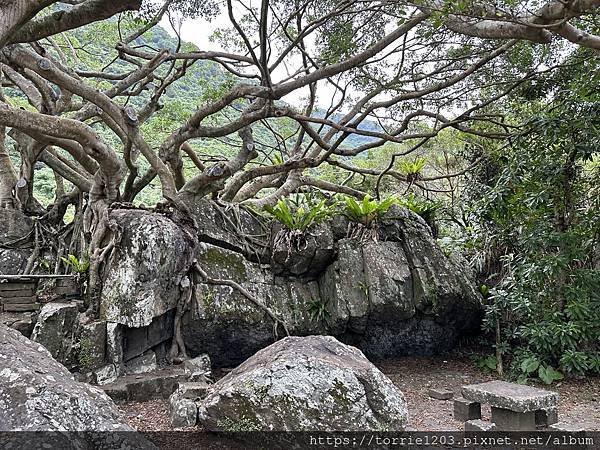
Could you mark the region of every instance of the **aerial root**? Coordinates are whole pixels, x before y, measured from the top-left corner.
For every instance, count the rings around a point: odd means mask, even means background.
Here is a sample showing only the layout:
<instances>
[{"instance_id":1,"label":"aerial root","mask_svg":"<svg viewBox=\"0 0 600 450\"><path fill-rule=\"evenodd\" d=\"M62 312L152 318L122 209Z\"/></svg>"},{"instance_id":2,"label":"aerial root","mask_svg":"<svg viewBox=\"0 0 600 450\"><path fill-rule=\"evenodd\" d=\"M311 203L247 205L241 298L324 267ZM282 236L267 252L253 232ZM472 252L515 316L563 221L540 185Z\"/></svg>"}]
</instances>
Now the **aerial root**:
<instances>
[{"instance_id":1,"label":"aerial root","mask_svg":"<svg viewBox=\"0 0 600 450\"><path fill-rule=\"evenodd\" d=\"M284 331L286 336L290 336L290 335L285 322L278 318L272 310L264 304L245 288L238 283L232 280L215 279L209 276L202 268L196 260L191 267L201 276L205 283L215 285L222 285L232 287L258 307L267 313L267 315L274 321L274 334L276 339L278 339L278 327L280 324Z\"/></svg>"}]
</instances>

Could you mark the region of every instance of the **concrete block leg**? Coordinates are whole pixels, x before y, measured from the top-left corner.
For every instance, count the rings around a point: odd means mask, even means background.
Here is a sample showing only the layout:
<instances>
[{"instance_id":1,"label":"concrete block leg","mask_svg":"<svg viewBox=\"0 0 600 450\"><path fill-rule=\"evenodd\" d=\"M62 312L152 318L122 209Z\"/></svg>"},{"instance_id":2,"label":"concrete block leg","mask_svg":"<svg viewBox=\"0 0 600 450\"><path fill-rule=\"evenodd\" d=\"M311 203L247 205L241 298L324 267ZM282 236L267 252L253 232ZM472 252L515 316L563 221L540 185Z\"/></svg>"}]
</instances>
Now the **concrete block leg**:
<instances>
[{"instance_id":1,"label":"concrete block leg","mask_svg":"<svg viewBox=\"0 0 600 450\"><path fill-rule=\"evenodd\" d=\"M477 402L470 401L463 398L456 398L454 401L454 419L460 421L465 422L471 420L481 419L481 404Z\"/></svg>"},{"instance_id":2,"label":"concrete block leg","mask_svg":"<svg viewBox=\"0 0 600 450\"><path fill-rule=\"evenodd\" d=\"M541 427L547 427L554 424L558 422L558 416L557 407L552 407L554 408L549 408L535 411L535 420L536 426Z\"/></svg>"},{"instance_id":3,"label":"concrete block leg","mask_svg":"<svg viewBox=\"0 0 600 450\"><path fill-rule=\"evenodd\" d=\"M531 431L536 429L535 413L534 411L528 412L516 412L506 409L493 407L491 408L492 416L492 422L496 424L498 430L503 431Z\"/></svg>"}]
</instances>

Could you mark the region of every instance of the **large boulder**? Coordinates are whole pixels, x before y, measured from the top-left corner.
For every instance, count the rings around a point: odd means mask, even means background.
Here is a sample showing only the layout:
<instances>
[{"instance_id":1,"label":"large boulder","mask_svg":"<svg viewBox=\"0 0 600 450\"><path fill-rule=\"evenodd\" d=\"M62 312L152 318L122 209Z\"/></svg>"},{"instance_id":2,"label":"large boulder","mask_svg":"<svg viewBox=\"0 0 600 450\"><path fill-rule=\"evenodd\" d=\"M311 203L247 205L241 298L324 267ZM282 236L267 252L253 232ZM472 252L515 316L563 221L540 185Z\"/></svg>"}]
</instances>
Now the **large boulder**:
<instances>
[{"instance_id":1,"label":"large boulder","mask_svg":"<svg viewBox=\"0 0 600 450\"><path fill-rule=\"evenodd\" d=\"M377 226L378 239L349 239L353 223L339 216L310 230L306 247L291 249L275 245L269 250L269 233L270 227L245 209L236 207L224 209L206 199L190 208L199 228L192 240L190 231L164 215L138 210L113 210L110 217L123 230L118 254L107 264L101 309L105 319L124 327L127 342L134 342L133 335L150 334L151 324L173 313L181 294L179 283L191 261L196 260L212 278L234 281L268 308L269 312L231 285L198 283L189 309L184 316L182 329L187 350L192 357L208 352L216 366L234 366L276 340L284 332L280 326L274 329L271 313L286 323L290 334L303 336L316 334L331 335L359 348L372 358L400 355L429 355L452 348L461 335L478 329L481 313L481 299L465 271L444 254L437 244L427 224L419 216L395 205ZM151 345L143 345L138 354L150 349ZM276 226L271 231L280 234ZM165 333L163 341L171 337Z\"/></svg>"},{"instance_id":2,"label":"large boulder","mask_svg":"<svg viewBox=\"0 0 600 450\"><path fill-rule=\"evenodd\" d=\"M50 353L42 346L29 340L13 329L0 324L0 431L93 431L98 432L135 431L120 418L118 410L111 400L102 390L87 384L74 381L73 377L66 368L53 359ZM89 439L108 439L128 445L132 448L154 448L148 442L131 433L124 435L89 436L71 433L63 436L67 445L52 448L98 448L98 442L90 442ZM37 439L59 438L61 434L50 435L39 432ZM23 445L25 437L19 436L19 444ZM36 439L35 434L26 438ZM111 448L122 448L118 445Z\"/></svg>"},{"instance_id":3,"label":"large boulder","mask_svg":"<svg viewBox=\"0 0 600 450\"><path fill-rule=\"evenodd\" d=\"M17 210L7 209L0 209L0 273L5 275L22 273L25 268L28 259L32 252L31 245L33 239L32 226L32 221L21 212Z\"/></svg>"},{"instance_id":4,"label":"large boulder","mask_svg":"<svg viewBox=\"0 0 600 450\"><path fill-rule=\"evenodd\" d=\"M198 415L200 423L207 429L213 431L387 431L403 430L407 417L406 403L403 395L384 374L379 371L358 349L341 343L332 337L320 336L288 337L260 351L209 388L208 395L201 401Z\"/></svg>"},{"instance_id":5,"label":"large boulder","mask_svg":"<svg viewBox=\"0 0 600 450\"><path fill-rule=\"evenodd\" d=\"M112 260L105 274L101 299L101 313L103 320L136 328L149 326L154 318L163 314L176 306L180 296L180 282L190 264L190 256L193 248L190 236L172 220L162 215L145 211L124 209L111 211L110 220L118 224L122 231L117 254Z\"/></svg>"}]
</instances>

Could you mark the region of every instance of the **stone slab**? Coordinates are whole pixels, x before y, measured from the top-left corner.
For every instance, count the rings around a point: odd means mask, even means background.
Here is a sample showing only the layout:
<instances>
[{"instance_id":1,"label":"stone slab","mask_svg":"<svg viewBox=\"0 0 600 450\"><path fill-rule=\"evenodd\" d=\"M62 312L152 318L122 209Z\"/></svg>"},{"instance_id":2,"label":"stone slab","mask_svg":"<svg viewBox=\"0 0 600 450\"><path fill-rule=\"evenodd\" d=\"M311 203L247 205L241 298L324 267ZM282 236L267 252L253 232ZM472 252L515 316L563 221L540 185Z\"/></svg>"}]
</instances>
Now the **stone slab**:
<instances>
[{"instance_id":1,"label":"stone slab","mask_svg":"<svg viewBox=\"0 0 600 450\"><path fill-rule=\"evenodd\" d=\"M35 293L37 282L0 282L0 296L11 291L23 291L31 294Z\"/></svg>"},{"instance_id":2,"label":"stone slab","mask_svg":"<svg viewBox=\"0 0 600 450\"><path fill-rule=\"evenodd\" d=\"M4 297L0 297L0 303L7 304L35 304L37 303L36 296L33 296L29 295L31 296L20 296Z\"/></svg>"},{"instance_id":3,"label":"stone slab","mask_svg":"<svg viewBox=\"0 0 600 450\"><path fill-rule=\"evenodd\" d=\"M478 419L475 420L470 420L465 422L464 431L472 431L476 432L485 431L496 431L496 426L494 423Z\"/></svg>"},{"instance_id":4,"label":"stone slab","mask_svg":"<svg viewBox=\"0 0 600 450\"><path fill-rule=\"evenodd\" d=\"M26 304L4 304L2 309L6 312L27 312L36 311L40 309L40 304L36 303L30 303Z\"/></svg>"},{"instance_id":5,"label":"stone slab","mask_svg":"<svg viewBox=\"0 0 600 450\"><path fill-rule=\"evenodd\" d=\"M18 288L11 286L14 289L4 289L2 285L0 285L0 299L5 300L3 299L14 297L35 297L35 287L33 286L26 288Z\"/></svg>"},{"instance_id":6,"label":"stone slab","mask_svg":"<svg viewBox=\"0 0 600 450\"><path fill-rule=\"evenodd\" d=\"M123 391L126 391L126 396L127 400L144 401L159 398L168 399L171 394L176 390L180 382L186 381L187 377L183 370L179 368L170 367L153 372L136 375L127 375L119 378L114 382L100 386L107 394L117 400L122 400L124 395Z\"/></svg>"},{"instance_id":7,"label":"stone slab","mask_svg":"<svg viewBox=\"0 0 600 450\"><path fill-rule=\"evenodd\" d=\"M197 400L202 399L206 396L210 385L205 382L180 382L178 386L177 391L181 397L193 400Z\"/></svg>"},{"instance_id":8,"label":"stone slab","mask_svg":"<svg viewBox=\"0 0 600 450\"><path fill-rule=\"evenodd\" d=\"M465 422L470 420L474 420L481 419L481 404L477 402L470 401L460 397L454 399L454 419L460 421Z\"/></svg>"},{"instance_id":9,"label":"stone slab","mask_svg":"<svg viewBox=\"0 0 600 450\"><path fill-rule=\"evenodd\" d=\"M439 400L447 400L451 399L454 395L454 392L450 390L442 388L433 388L428 390L428 393L429 397Z\"/></svg>"},{"instance_id":10,"label":"stone slab","mask_svg":"<svg viewBox=\"0 0 600 450\"><path fill-rule=\"evenodd\" d=\"M548 408L549 409L535 411L535 421L537 426L543 427L547 427L558 422L558 412L556 407Z\"/></svg>"},{"instance_id":11,"label":"stone slab","mask_svg":"<svg viewBox=\"0 0 600 450\"><path fill-rule=\"evenodd\" d=\"M498 380L484 383L465 386L462 389L462 395L466 399L482 403L488 403L493 407L505 409L517 412L531 412L556 406L558 402L559 397L558 393L532 387Z\"/></svg>"},{"instance_id":12,"label":"stone slab","mask_svg":"<svg viewBox=\"0 0 600 450\"><path fill-rule=\"evenodd\" d=\"M558 422L547 427L551 430L566 432L581 432L586 431L587 425L583 423L574 423Z\"/></svg>"}]
</instances>

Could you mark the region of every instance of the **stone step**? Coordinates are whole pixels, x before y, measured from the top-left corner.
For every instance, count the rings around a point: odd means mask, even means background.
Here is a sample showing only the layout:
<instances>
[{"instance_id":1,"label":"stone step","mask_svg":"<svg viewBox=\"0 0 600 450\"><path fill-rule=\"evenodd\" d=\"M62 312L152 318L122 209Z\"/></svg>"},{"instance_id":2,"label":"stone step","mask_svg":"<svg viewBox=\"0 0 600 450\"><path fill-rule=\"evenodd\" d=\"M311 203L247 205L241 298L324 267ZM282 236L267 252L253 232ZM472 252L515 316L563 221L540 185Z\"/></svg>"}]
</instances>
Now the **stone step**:
<instances>
[{"instance_id":1,"label":"stone step","mask_svg":"<svg viewBox=\"0 0 600 450\"><path fill-rule=\"evenodd\" d=\"M122 400L145 401L158 398L168 399L171 394L176 390L180 382L187 381L188 375L184 372L183 367L170 367L142 374L136 374L128 375L118 378L115 382L99 386L102 389L114 400Z\"/></svg>"},{"instance_id":2,"label":"stone step","mask_svg":"<svg viewBox=\"0 0 600 450\"><path fill-rule=\"evenodd\" d=\"M15 287L16 286L7 285L11 288L6 289L4 285L0 283L0 297L1 299L13 297L26 297L35 295L35 286L31 286L27 288Z\"/></svg>"},{"instance_id":3,"label":"stone step","mask_svg":"<svg viewBox=\"0 0 600 450\"><path fill-rule=\"evenodd\" d=\"M21 296L3 297L4 296L0 297L0 303L5 304L29 304L29 303L33 304L37 303L36 301L36 297L34 296Z\"/></svg>"},{"instance_id":4,"label":"stone step","mask_svg":"<svg viewBox=\"0 0 600 450\"><path fill-rule=\"evenodd\" d=\"M37 282L8 282L0 282L0 295L14 291L25 291L31 294L35 293Z\"/></svg>"},{"instance_id":5,"label":"stone step","mask_svg":"<svg viewBox=\"0 0 600 450\"><path fill-rule=\"evenodd\" d=\"M27 303L25 304L4 304L2 308L6 312L27 312L36 311L40 309L40 305L37 303Z\"/></svg>"}]
</instances>

